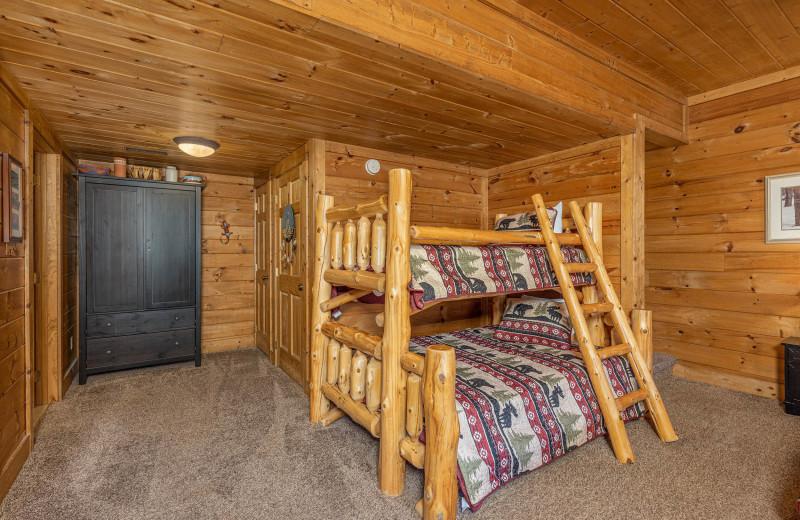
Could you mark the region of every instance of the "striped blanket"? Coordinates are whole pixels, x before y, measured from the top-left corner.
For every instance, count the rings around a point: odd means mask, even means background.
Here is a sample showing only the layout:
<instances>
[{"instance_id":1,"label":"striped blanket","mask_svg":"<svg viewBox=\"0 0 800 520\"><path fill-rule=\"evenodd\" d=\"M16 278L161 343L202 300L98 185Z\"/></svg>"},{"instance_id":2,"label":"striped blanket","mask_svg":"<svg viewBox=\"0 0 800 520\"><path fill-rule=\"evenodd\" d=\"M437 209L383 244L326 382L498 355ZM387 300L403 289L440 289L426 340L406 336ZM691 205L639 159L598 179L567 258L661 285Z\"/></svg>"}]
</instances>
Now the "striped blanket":
<instances>
[{"instance_id":1,"label":"striped blanket","mask_svg":"<svg viewBox=\"0 0 800 520\"><path fill-rule=\"evenodd\" d=\"M485 498L497 489L517 476L542 466L589 441L605 434L602 414L579 351L500 341L493 337L494 327L486 327L411 339L410 350L423 355L427 346L441 344L453 346L456 354L456 406L460 427L458 450L459 484L472 509L477 509ZM619 395L637 388L635 378L625 358L615 357L603 362L613 390ZM645 408L640 403L625 410L626 420L642 416Z\"/></svg>"}]
</instances>

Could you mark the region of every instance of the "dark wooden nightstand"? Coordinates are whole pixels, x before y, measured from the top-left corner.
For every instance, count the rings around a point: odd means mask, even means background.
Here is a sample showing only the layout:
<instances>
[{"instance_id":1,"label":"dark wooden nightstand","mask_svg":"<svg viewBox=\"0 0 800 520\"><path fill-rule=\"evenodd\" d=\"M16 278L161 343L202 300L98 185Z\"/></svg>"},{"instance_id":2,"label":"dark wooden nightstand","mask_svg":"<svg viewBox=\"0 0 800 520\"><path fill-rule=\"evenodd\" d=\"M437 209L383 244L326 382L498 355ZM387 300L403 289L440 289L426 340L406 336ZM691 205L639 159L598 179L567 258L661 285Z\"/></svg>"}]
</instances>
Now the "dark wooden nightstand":
<instances>
[{"instance_id":1,"label":"dark wooden nightstand","mask_svg":"<svg viewBox=\"0 0 800 520\"><path fill-rule=\"evenodd\" d=\"M787 414L800 415L800 337L791 337L782 342L785 348L785 410Z\"/></svg>"}]
</instances>

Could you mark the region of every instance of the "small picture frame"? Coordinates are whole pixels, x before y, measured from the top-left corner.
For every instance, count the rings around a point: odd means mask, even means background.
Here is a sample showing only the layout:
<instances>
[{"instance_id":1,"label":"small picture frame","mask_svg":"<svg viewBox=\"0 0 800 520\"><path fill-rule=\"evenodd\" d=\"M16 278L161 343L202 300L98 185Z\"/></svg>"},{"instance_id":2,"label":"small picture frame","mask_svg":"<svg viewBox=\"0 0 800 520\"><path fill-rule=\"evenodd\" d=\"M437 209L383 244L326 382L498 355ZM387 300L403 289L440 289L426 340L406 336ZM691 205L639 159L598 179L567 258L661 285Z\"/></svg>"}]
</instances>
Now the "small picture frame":
<instances>
[{"instance_id":1,"label":"small picture frame","mask_svg":"<svg viewBox=\"0 0 800 520\"><path fill-rule=\"evenodd\" d=\"M769 176L765 177L765 243L800 243L800 172L787 174Z\"/></svg>"},{"instance_id":2,"label":"small picture frame","mask_svg":"<svg viewBox=\"0 0 800 520\"><path fill-rule=\"evenodd\" d=\"M2 155L2 208L3 242L21 242L23 238L23 170L22 163L5 151Z\"/></svg>"}]
</instances>

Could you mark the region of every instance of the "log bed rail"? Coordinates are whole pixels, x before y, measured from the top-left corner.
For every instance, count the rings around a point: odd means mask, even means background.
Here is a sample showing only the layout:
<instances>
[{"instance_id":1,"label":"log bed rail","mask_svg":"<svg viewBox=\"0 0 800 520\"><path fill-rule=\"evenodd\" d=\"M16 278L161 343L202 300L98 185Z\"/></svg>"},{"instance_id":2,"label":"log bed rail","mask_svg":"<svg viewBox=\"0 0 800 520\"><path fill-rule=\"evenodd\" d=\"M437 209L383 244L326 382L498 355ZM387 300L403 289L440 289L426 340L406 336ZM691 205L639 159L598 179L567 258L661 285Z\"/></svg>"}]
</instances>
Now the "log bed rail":
<instances>
[{"instance_id":1,"label":"log bed rail","mask_svg":"<svg viewBox=\"0 0 800 520\"><path fill-rule=\"evenodd\" d=\"M385 495L398 496L404 493L406 462L424 470L423 496L416 509L426 519L455 519L458 493L456 457L459 427L455 403L455 353L452 347L441 345L429 346L424 356L409 352L410 316L417 312L410 307L408 285L411 280L409 252L412 243L469 245L474 246L501 243L548 245L546 233L473 230L410 225L411 172L405 168L390 171L388 196L349 206L333 206L333 197L321 194L316 205L310 382L310 420L326 427L346 414L380 440L379 465L379 487ZM384 328L382 337L331 321L331 310L375 291L385 293L383 312L376 312L376 323ZM590 341L599 348L614 344L599 313L609 311L596 286L585 286L575 295L582 305ZM602 251L602 211L599 203L588 203L579 219L589 230L597 253ZM651 366L650 311L633 311L633 335ZM498 324L505 308L506 295L493 296L492 322ZM559 244L582 246L581 235L569 233L557 234ZM585 264L565 264L567 272L587 272L596 268ZM349 287L348 292L332 296L332 285ZM425 427L427 444L419 439Z\"/></svg>"}]
</instances>

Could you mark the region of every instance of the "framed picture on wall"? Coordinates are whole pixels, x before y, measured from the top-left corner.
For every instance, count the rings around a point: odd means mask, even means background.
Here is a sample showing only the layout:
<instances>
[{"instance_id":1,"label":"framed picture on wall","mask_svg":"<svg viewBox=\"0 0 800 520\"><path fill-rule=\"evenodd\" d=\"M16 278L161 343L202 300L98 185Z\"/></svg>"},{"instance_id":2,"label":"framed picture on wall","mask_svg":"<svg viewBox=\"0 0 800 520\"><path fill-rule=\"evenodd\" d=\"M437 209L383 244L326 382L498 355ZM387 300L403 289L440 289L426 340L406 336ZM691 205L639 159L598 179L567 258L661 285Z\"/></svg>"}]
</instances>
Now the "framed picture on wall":
<instances>
[{"instance_id":1,"label":"framed picture on wall","mask_svg":"<svg viewBox=\"0 0 800 520\"><path fill-rule=\"evenodd\" d=\"M8 153L2 153L2 208L3 242L21 242L23 237L23 210L22 206L23 168L21 163Z\"/></svg>"},{"instance_id":2,"label":"framed picture on wall","mask_svg":"<svg viewBox=\"0 0 800 520\"><path fill-rule=\"evenodd\" d=\"M795 242L800 243L800 172L788 174L769 176L765 177L765 203L766 243Z\"/></svg>"}]
</instances>

